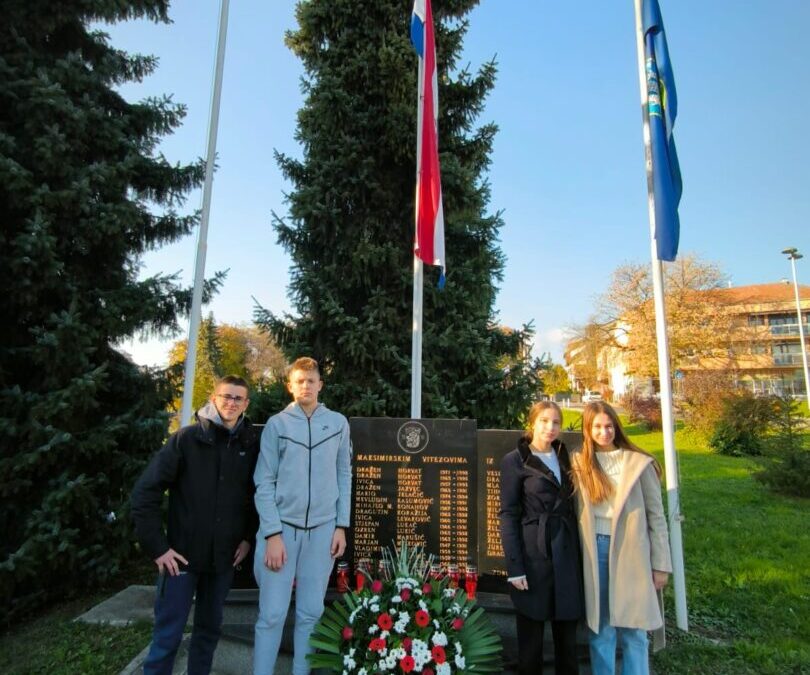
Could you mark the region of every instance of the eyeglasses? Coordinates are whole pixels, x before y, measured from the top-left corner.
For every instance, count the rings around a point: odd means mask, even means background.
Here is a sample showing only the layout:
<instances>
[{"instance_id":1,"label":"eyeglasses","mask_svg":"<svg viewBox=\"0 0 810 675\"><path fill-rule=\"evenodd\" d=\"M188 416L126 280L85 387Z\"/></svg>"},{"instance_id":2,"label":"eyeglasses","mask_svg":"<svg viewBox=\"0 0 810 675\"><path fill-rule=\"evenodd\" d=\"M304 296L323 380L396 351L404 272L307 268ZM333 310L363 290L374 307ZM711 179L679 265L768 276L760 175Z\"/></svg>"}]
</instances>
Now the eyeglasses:
<instances>
[{"instance_id":1,"label":"eyeglasses","mask_svg":"<svg viewBox=\"0 0 810 675\"><path fill-rule=\"evenodd\" d=\"M232 402L236 404L240 404L246 401L248 398L241 396L233 396L229 394L216 394L216 397L222 399L226 402Z\"/></svg>"}]
</instances>

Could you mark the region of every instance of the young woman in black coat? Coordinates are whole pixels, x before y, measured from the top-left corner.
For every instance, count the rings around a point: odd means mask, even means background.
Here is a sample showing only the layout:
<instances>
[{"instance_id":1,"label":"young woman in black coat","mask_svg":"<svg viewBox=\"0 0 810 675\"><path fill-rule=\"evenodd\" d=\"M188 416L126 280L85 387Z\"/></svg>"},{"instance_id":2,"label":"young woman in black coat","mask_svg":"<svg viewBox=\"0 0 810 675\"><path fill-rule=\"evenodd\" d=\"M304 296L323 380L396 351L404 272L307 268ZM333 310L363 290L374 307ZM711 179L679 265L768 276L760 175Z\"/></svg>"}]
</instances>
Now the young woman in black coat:
<instances>
[{"instance_id":1,"label":"young woman in black coat","mask_svg":"<svg viewBox=\"0 0 810 675\"><path fill-rule=\"evenodd\" d=\"M576 647L577 622L584 615L579 542L568 451L558 438L561 428L562 414L558 404L548 401L534 403L529 413L529 430L519 442L518 447L503 458L501 465L501 499L500 522L502 542L506 560L510 594L516 611L520 674L542 673L544 623L550 620L553 638L556 675L578 674Z\"/></svg>"}]
</instances>

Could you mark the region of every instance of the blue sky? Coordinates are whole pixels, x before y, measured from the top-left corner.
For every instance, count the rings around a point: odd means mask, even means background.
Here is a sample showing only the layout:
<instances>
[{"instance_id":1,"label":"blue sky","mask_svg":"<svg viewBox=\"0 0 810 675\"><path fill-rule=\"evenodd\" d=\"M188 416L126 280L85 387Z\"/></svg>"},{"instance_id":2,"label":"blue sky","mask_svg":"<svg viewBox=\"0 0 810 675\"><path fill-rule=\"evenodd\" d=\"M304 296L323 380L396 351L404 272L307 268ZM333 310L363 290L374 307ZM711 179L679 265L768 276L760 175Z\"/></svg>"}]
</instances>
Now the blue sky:
<instances>
[{"instance_id":1,"label":"blue sky","mask_svg":"<svg viewBox=\"0 0 810 675\"><path fill-rule=\"evenodd\" d=\"M534 0L484 0L472 13L462 63L475 67L495 56L499 66L498 82L479 121L499 124L489 177L492 188L491 211L503 209L505 225L500 240L508 262L496 305L501 323L515 326L532 320L537 330L535 354L548 351L559 361L564 328L585 321L614 268L623 262L649 262L649 239L632 1L553 2ZM678 92L679 114L674 131L684 180L680 249L719 263L735 285L774 282L791 275L781 249L795 245L808 256L798 263L799 283L810 284L810 138L805 121L810 112L807 68L810 63L810 3L805 0L660 0ZM250 322L254 297L275 312L287 311L288 260L271 227L271 210L285 215L284 191L289 189L272 158L272 150L301 155L294 138L296 113L302 102L299 86L301 66L283 44L284 31L294 27L293 0L231 2L218 146L219 167L214 180L206 272L231 268L224 287L209 307L219 322ZM160 148L171 161L185 162L204 155L219 5L215 0L176 0L171 8L172 26L130 22L105 27L116 47L160 57L160 68L143 83L123 88L130 100L167 93L189 107L185 124ZM197 235L145 256L142 274L182 271L181 278L191 284ZM172 341L135 340L123 346L138 362L163 364ZM200 206L200 192L190 195L189 209ZM403 317L403 330L409 330L410 317Z\"/></svg>"}]
</instances>

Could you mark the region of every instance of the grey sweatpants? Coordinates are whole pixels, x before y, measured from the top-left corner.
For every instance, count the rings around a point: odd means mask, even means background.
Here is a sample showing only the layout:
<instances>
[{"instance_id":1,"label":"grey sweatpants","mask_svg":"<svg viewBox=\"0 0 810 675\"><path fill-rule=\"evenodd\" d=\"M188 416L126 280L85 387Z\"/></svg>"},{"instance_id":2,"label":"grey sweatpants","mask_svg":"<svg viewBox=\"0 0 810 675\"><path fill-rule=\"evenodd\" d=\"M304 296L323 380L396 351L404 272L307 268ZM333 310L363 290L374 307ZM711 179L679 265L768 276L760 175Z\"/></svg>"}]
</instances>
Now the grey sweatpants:
<instances>
[{"instance_id":1,"label":"grey sweatpants","mask_svg":"<svg viewBox=\"0 0 810 675\"><path fill-rule=\"evenodd\" d=\"M312 630L322 614L324 598L333 564L330 549L336 523L332 521L308 530L302 530L283 524L282 535L287 553L287 563L277 572L271 571L264 563L266 544L263 538L256 543L254 562L254 574L259 587L259 614L255 629L254 656L254 675L273 675L285 621L288 612L294 579L296 584L293 675L306 675L311 670L305 656L312 651L308 643Z\"/></svg>"}]
</instances>

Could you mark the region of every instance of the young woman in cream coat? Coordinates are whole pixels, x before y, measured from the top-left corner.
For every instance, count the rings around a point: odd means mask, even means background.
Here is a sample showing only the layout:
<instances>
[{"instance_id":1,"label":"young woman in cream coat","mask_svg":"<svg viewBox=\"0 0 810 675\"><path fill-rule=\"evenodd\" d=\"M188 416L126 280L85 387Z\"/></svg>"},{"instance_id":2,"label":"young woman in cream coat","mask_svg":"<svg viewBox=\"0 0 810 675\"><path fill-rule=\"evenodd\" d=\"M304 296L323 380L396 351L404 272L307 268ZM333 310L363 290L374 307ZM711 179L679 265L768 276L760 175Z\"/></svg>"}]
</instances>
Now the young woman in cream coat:
<instances>
[{"instance_id":1,"label":"young woman in cream coat","mask_svg":"<svg viewBox=\"0 0 810 675\"><path fill-rule=\"evenodd\" d=\"M649 672L647 632L661 627L663 622L657 600L657 591L666 585L671 568L666 522L661 498L660 467L655 459L629 441L614 410L606 403L594 402L586 405L583 414L583 447L572 455L572 466L577 495L578 521L582 547L586 615L590 640L591 664L594 675L614 675L617 639L622 647L622 675L645 675Z\"/></svg>"}]
</instances>

